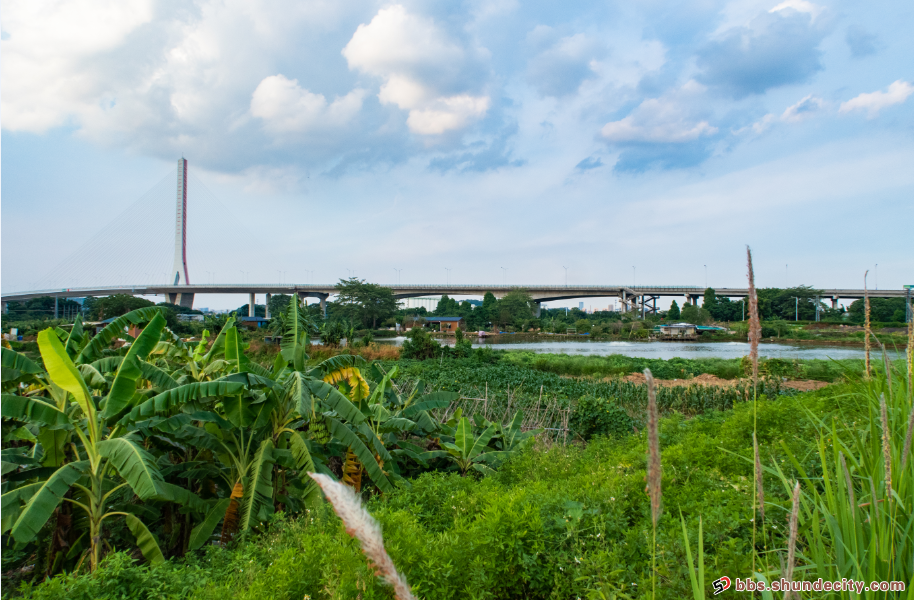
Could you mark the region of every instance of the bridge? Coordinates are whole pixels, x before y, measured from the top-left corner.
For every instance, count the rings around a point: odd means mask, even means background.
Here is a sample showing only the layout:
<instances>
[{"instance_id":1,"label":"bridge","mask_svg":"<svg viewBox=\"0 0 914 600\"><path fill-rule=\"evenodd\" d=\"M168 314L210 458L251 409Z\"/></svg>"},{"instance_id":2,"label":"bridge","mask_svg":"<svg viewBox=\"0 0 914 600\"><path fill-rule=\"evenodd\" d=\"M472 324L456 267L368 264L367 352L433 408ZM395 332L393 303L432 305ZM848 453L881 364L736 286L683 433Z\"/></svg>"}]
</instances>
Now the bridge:
<instances>
[{"instance_id":1,"label":"bridge","mask_svg":"<svg viewBox=\"0 0 914 600\"><path fill-rule=\"evenodd\" d=\"M141 296L158 295L166 297L170 303L192 309L196 296L206 294L240 294L248 297L249 314L253 315L257 295L264 295L268 307L271 294L296 295L300 298L317 298L325 312L328 297L337 293L334 284L297 284L293 283L191 284L188 265L188 161L182 157L177 163L177 190L175 207L173 264L170 274L163 273L162 283L126 284L111 286L54 287L0 294L4 312L8 311L8 303L41 297L74 298L125 294ZM663 297L683 297L687 303L697 304L706 289L699 286L552 285L465 285L461 284L435 285L389 285L395 298L400 299L431 295L482 296L489 291L499 299L513 290L524 289L535 302L537 317L541 302L600 297L618 297L621 303L622 311L657 312L657 299ZM133 258L120 253L104 231L99 234L93 248L107 257L113 255L122 263L136 262ZM134 204L138 213L123 212L124 226L116 227L109 226L109 230L123 230L132 235L130 224L148 214L147 195ZM865 297L863 289L830 289L822 291L821 298L830 298L834 308L840 299L857 299ZM909 306L911 289L903 290L869 290L869 296L883 298L908 297ZM718 296L736 298L746 297L749 290L742 288L723 288L714 290ZM65 262L56 269L68 282L78 278L80 274ZM169 176L161 182L164 201L171 202ZM110 281L118 278L109 269L98 269L89 264ZM154 271L149 265L136 266L134 280L139 279L143 268ZM72 254L80 260L87 254L82 248ZM207 193L203 184L197 181L202 195ZM164 231L159 231L157 240L168 234ZM171 230L170 218L165 225Z\"/></svg>"},{"instance_id":2,"label":"bridge","mask_svg":"<svg viewBox=\"0 0 914 600\"><path fill-rule=\"evenodd\" d=\"M535 302L538 317L540 304L547 301L600 297L616 297L620 299L623 311L656 312L656 300L662 297L683 297L687 303L697 304L703 296L705 288L694 286L628 286L606 285L525 285L412 285L393 284L384 286L391 289L395 298L402 299L432 295L467 296L482 296L488 292L500 299L513 290L524 289ZM264 296L266 306L273 294L295 295L301 298L317 298L324 311L328 297L337 293L334 284L302 284L288 283L270 284L257 284L135 285L36 290L1 295L5 311L10 301L23 301L39 297L74 298L123 294L142 296L159 295L166 297L171 303L192 309L196 295L213 294L238 294L248 296L249 314L253 314L257 296ZM864 289L829 289L823 290L820 297L831 299L834 308L841 299L858 299L864 297ZM868 296L882 298L909 297L910 290L868 290ZM718 296L734 298L747 297L747 288L719 288L714 290Z\"/></svg>"}]
</instances>

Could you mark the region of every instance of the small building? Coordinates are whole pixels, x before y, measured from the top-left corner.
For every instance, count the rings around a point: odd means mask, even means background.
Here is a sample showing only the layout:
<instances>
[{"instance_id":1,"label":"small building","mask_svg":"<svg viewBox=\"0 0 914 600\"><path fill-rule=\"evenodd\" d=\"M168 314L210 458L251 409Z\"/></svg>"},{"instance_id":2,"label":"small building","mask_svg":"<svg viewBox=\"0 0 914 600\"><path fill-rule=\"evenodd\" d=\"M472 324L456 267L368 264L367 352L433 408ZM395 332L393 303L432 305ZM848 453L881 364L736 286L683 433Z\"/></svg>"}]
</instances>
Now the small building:
<instances>
[{"instance_id":1,"label":"small building","mask_svg":"<svg viewBox=\"0 0 914 600\"><path fill-rule=\"evenodd\" d=\"M251 317L243 316L238 318L238 321L241 326L253 329L261 328L265 326L269 323L270 319L262 317Z\"/></svg>"},{"instance_id":2,"label":"small building","mask_svg":"<svg viewBox=\"0 0 914 600\"><path fill-rule=\"evenodd\" d=\"M687 323L678 323L674 324L663 324L654 329L661 339L674 340L694 340L697 336L697 326Z\"/></svg>"},{"instance_id":3,"label":"small building","mask_svg":"<svg viewBox=\"0 0 914 600\"><path fill-rule=\"evenodd\" d=\"M176 315L179 321L188 321L186 322L192 321L203 322L205 319L203 314L185 313Z\"/></svg>"},{"instance_id":4,"label":"small building","mask_svg":"<svg viewBox=\"0 0 914 600\"><path fill-rule=\"evenodd\" d=\"M465 330L466 328L465 320L461 317L445 317L425 316L416 320L404 321L404 329L406 330L418 327L426 327L432 324L440 324L440 332L453 332L458 329Z\"/></svg>"}]
</instances>

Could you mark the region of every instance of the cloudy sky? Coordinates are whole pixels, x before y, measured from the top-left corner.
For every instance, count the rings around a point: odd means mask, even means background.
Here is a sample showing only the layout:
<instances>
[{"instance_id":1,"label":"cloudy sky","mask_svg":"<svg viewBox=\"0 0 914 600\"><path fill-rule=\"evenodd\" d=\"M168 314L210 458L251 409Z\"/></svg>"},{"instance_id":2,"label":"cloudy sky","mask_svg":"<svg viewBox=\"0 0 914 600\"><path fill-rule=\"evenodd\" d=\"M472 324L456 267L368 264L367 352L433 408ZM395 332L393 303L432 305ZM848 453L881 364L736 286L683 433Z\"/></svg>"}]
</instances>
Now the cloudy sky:
<instances>
[{"instance_id":1,"label":"cloudy sky","mask_svg":"<svg viewBox=\"0 0 914 600\"><path fill-rule=\"evenodd\" d=\"M2 285L5 292L48 282L55 286L81 285L110 276L117 283L154 279L171 264L175 162L182 154L190 163L191 281L334 281L349 274L383 283L502 282L528 284L565 282L572 284L696 284L742 286L746 243L754 249L760 286L860 287L867 268L884 289L914 282L914 7L908 2L733 0L543 3L504 0L388 3L323 1L6 0L2 17Z\"/></svg>"}]
</instances>

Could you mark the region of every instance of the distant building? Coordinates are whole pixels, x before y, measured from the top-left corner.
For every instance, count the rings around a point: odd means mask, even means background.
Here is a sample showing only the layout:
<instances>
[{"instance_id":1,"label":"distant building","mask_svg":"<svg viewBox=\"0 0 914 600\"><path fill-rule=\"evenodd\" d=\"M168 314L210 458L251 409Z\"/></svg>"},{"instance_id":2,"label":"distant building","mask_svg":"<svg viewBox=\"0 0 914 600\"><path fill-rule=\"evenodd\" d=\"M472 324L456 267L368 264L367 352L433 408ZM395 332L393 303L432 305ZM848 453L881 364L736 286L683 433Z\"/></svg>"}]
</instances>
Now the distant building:
<instances>
[{"instance_id":1,"label":"distant building","mask_svg":"<svg viewBox=\"0 0 914 600\"><path fill-rule=\"evenodd\" d=\"M439 324L441 332L455 332L458 328L465 331L466 327L463 317L433 317L429 316L415 320L404 321L404 329L408 330L417 327L425 327L431 324Z\"/></svg>"},{"instance_id":2,"label":"distant building","mask_svg":"<svg viewBox=\"0 0 914 600\"><path fill-rule=\"evenodd\" d=\"M238 318L239 323L243 326L252 329L261 328L267 325L270 320L262 317L249 317L243 316Z\"/></svg>"},{"instance_id":3,"label":"distant building","mask_svg":"<svg viewBox=\"0 0 914 600\"><path fill-rule=\"evenodd\" d=\"M584 302L579 302L579 310L583 311L584 309Z\"/></svg>"},{"instance_id":4,"label":"distant building","mask_svg":"<svg viewBox=\"0 0 914 600\"><path fill-rule=\"evenodd\" d=\"M200 314L178 314L176 318L180 321L193 321L204 322L204 315Z\"/></svg>"},{"instance_id":5,"label":"distant building","mask_svg":"<svg viewBox=\"0 0 914 600\"><path fill-rule=\"evenodd\" d=\"M440 296L432 296L428 297L424 297L406 298L400 302L400 306L405 309L416 308L424 308L430 312L435 310L440 300Z\"/></svg>"}]
</instances>

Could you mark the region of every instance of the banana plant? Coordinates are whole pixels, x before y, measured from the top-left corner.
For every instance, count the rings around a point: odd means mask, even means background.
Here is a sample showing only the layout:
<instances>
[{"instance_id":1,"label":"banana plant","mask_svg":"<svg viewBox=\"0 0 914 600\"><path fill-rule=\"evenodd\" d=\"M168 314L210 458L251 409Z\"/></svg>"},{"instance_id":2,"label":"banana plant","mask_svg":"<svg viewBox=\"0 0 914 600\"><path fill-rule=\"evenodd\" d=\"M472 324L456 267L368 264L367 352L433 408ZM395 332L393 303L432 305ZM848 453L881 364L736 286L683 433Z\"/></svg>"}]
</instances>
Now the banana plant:
<instances>
[{"instance_id":1,"label":"banana plant","mask_svg":"<svg viewBox=\"0 0 914 600\"><path fill-rule=\"evenodd\" d=\"M487 446L496 432L496 424L489 424L478 436L474 435L472 424L467 417L461 417L456 430L454 443L444 441L440 443L446 450L427 453L428 458L441 457L449 459L457 468L464 477L472 469L484 474L489 474L494 472L487 463L497 462L505 459L510 456L511 452L493 450Z\"/></svg>"},{"instance_id":2,"label":"banana plant","mask_svg":"<svg viewBox=\"0 0 914 600\"><path fill-rule=\"evenodd\" d=\"M131 406L142 371L139 364L157 344L166 322L157 310L121 361L106 396L97 405L82 374L53 330L47 329L38 334L38 344L50 386L59 389L64 399L62 404L53 404L38 397L21 396L3 397L4 416L25 422L32 422L71 431L78 443L71 444L73 458L45 477L37 473L37 480L3 494L4 528L8 511L12 511L16 519L9 519L11 536L21 545L32 541L62 501L66 501L85 512L89 525L89 559L92 572L98 567L102 542L102 524L108 518L123 516L143 555L152 563L162 562L164 558L158 544L144 523L132 513L108 510L114 495L128 487L142 500L167 497L168 491L152 457L142 446L138 438L115 424L118 417ZM93 343L97 336L81 351L79 356L93 356L99 345ZM67 494L71 490L76 490L77 499Z\"/></svg>"}]
</instances>

